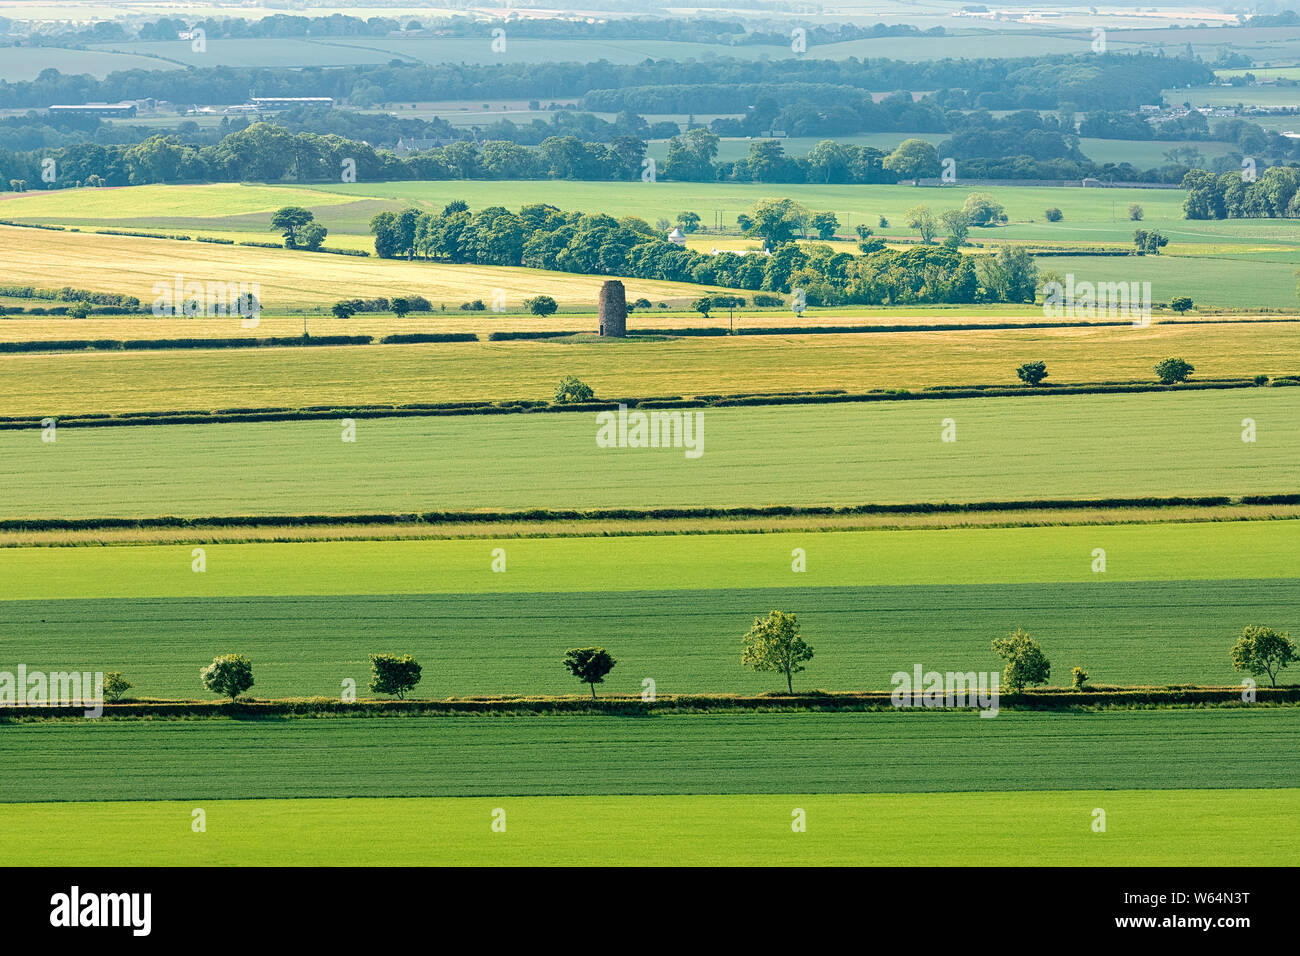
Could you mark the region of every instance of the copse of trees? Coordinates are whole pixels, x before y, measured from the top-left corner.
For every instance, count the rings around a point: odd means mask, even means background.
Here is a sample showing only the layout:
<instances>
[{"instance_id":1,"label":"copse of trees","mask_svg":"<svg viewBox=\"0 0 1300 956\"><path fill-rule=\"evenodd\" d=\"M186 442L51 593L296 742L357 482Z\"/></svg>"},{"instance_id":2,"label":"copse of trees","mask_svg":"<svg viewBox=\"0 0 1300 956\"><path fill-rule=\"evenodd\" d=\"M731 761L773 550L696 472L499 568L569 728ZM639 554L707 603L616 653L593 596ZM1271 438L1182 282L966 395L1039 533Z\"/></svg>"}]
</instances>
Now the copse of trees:
<instances>
[{"instance_id":1,"label":"copse of trees","mask_svg":"<svg viewBox=\"0 0 1300 956\"><path fill-rule=\"evenodd\" d=\"M1183 203L1184 215L1189 219L1260 218L1300 218L1300 168L1293 166L1272 166L1265 170L1252 182L1245 182L1240 171L1217 175L1204 170L1190 170L1183 179L1182 186L1188 191Z\"/></svg>"},{"instance_id":2,"label":"copse of trees","mask_svg":"<svg viewBox=\"0 0 1300 956\"><path fill-rule=\"evenodd\" d=\"M636 218L566 211L541 203L524 206L516 213L498 205L471 212L463 201L450 203L440 212L429 213L416 209L378 214L370 223L380 257L523 267L585 274L626 276L779 293L802 289L808 305L958 303L987 301L1032 302L1038 278L1032 255L1006 246L989 256L967 257L950 248L918 247L856 255L828 244L795 242L809 218L808 211L790 199L774 199L757 202L749 217L749 234L761 237L771 254L704 253L679 247Z\"/></svg>"}]
</instances>

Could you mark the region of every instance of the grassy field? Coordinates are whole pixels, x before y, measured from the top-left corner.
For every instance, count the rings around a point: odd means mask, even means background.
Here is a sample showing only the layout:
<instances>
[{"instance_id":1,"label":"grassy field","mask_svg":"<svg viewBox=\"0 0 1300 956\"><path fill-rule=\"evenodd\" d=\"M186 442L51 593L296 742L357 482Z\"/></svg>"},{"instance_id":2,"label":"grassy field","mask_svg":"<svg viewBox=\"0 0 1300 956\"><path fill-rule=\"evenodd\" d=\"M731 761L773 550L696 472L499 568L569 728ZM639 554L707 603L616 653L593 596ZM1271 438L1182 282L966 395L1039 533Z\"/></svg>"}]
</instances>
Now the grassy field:
<instances>
[{"instance_id":1,"label":"grassy field","mask_svg":"<svg viewBox=\"0 0 1300 956\"><path fill-rule=\"evenodd\" d=\"M417 696L566 695L583 691L558 662L576 637L609 648L619 662L600 693L638 696L647 677L661 694L726 693L757 694L785 687L780 675L755 673L739 665L739 640L755 618L777 608L796 613L817 656L795 680L795 689L890 690L892 675L922 662L925 669L964 672L1001 669L989 642L1020 626L1036 636L1053 663L1053 685L1067 686L1071 666L1081 665L1098 684L1238 684L1242 675L1231 668L1228 650L1245 623L1266 622L1280 631L1300 632L1300 570L1293 579L950 585L816 588L790 586L799 576L788 572L785 587L488 594L170 598L4 602L0 607L0 642L6 658L41 670L122 671L135 685L133 695L156 698L208 698L195 675L213 657L236 650L255 662L255 697L337 696L349 678L365 697L371 652L412 653L426 668Z\"/></svg>"},{"instance_id":2,"label":"grassy field","mask_svg":"<svg viewBox=\"0 0 1300 956\"><path fill-rule=\"evenodd\" d=\"M5 802L224 799L244 797L594 795L620 794L833 793L1104 789L1285 788L1298 784L1291 743L1300 727L1300 709L1122 711L1104 714L1004 712L989 720L968 712L922 712L662 715L638 718L584 716L289 719L273 721L120 721L13 724L0 737L0 755L8 772L2 795Z\"/></svg>"},{"instance_id":3,"label":"grassy field","mask_svg":"<svg viewBox=\"0 0 1300 956\"><path fill-rule=\"evenodd\" d=\"M699 455L691 458L681 441L673 448L598 448L594 413L360 419L355 442L345 442L338 420L62 429L55 444L39 440L37 429L0 433L0 516L59 517L264 514L328 514L438 510L803 505L1287 493L1300 483L1300 389L1187 392L706 409L700 413ZM1243 419L1257 422L1258 441L1242 442ZM940 441L947 419L957 423L957 441Z\"/></svg>"},{"instance_id":4,"label":"grassy field","mask_svg":"<svg viewBox=\"0 0 1300 956\"><path fill-rule=\"evenodd\" d=\"M1266 621L1281 630L1300 629L1299 521L1233 523L649 537L353 542L206 546L206 572L195 574L190 546L0 549L6 600L0 604L0 640L8 659L39 669L123 670L146 698L202 695L195 675L200 664L235 647L256 662L256 697L335 695L346 677L365 687L368 654L383 649L414 653L427 667L420 695L563 694L575 689L557 662L577 629L614 652L620 664L602 690L638 695L648 675L661 693L760 692L780 682L739 667L738 640L755 616L777 607L798 613L818 655L798 685L835 690L888 689L890 675L919 661L928 668L978 670L996 666L988 642L1005 631L1024 626L1044 643L1060 684L1078 662L1100 683L1234 683L1226 649L1245 622ZM506 573L490 571L495 548L505 549ZM793 549L806 552L807 571L791 571ZM1096 547L1107 552L1106 572L1091 570ZM591 587L611 567L619 570L600 592Z\"/></svg>"},{"instance_id":5,"label":"grassy field","mask_svg":"<svg viewBox=\"0 0 1300 956\"><path fill-rule=\"evenodd\" d=\"M1300 577L1300 520L1271 521L866 531L560 538L302 542L210 545L205 574L192 573L190 546L0 548L3 601L284 596L554 593L591 591L593 581L607 568L619 569L602 580L602 589L618 592L757 588L1015 584L1096 582L1101 576L1091 570L1094 548L1107 550L1106 582L1285 579ZM790 567L793 548L805 549L808 569L796 580ZM491 572L492 549L506 548L508 572Z\"/></svg>"},{"instance_id":6,"label":"grassy field","mask_svg":"<svg viewBox=\"0 0 1300 956\"><path fill-rule=\"evenodd\" d=\"M718 394L840 388L856 392L870 389L1019 383L1014 370L1024 361L1045 360L1052 383L1154 380L1153 365L1167 356L1184 356L1203 378L1295 375L1300 369L1300 323L1164 325L1030 330L743 336L641 342L584 340L451 343L336 348L22 354L0 355L0 415L70 415L74 413L392 403L519 398L552 400L557 383L568 374L580 377L601 397ZM724 321L717 313L709 325Z\"/></svg>"},{"instance_id":7,"label":"grassy field","mask_svg":"<svg viewBox=\"0 0 1300 956\"><path fill-rule=\"evenodd\" d=\"M193 802L11 804L0 813L0 841L16 849L15 863L44 866L196 865L279 866L504 865L808 865L1287 865L1300 850L1293 828L1276 829L1275 823L1300 811L1300 789L1262 790L1108 790L860 795L829 794L600 797L333 799L205 801L206 833L191 832ZM807 813L807 833L791 833L793 808ZM1107 811L1107 833L1091 832L1096 807ZM506 810L506 832L491 833L492 812ZM67 834L87 827L97 835L93 842L68 841ZM421 821L419 838L411 834L415 820Z\"/></svg>"}]
</instances>

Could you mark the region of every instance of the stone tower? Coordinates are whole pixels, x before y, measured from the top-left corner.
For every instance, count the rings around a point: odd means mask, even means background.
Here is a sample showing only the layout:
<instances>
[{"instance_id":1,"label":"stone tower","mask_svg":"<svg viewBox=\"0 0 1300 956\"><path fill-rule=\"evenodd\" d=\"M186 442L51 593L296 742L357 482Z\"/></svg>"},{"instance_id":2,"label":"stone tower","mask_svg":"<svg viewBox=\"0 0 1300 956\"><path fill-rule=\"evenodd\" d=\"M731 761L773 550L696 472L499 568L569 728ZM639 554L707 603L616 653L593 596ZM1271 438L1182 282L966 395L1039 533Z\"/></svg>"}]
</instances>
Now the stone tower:
<instances>
[{"instance_id":1,"label":"stone tower","mask_svg":"<svg viewBox=\"0 0 1300 956\"><path fill-rule=\"evenodd\" d=\"M603 282L599 296L599 336L625 337L626 333L627 310L624 284L617 280Z\"/></svg>"}]
</instances>

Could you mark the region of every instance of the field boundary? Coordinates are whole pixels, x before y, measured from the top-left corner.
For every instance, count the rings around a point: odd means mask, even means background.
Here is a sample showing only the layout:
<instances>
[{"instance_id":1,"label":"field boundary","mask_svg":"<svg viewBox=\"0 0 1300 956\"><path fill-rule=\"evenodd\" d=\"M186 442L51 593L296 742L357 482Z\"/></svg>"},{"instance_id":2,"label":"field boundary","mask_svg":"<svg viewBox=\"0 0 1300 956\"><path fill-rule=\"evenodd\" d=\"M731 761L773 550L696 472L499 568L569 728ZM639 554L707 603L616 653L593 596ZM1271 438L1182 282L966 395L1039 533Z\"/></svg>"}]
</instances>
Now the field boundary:
<instances>
[{"instance_id":1,"label":"field boundary","mask_svg":"<svg viewBox=\"0 0 1300 956\"><path fill-rule=\"evenodd\" d=\"M175 700L129 701L103 704L104 717L182 719L205 718L421 716L495 714L598 714L647 717L660 712L726 712L879 711L915 710L922 711L978 710L976 706L895 706L890 692L813 692L797 694L725 695L661 695L650 701L637 696L586 697L580 696L482 697L398 700L366 699L348 702L323 697L225 701ZM1000 694L999 709L1062 710L1105 708L1138 709L1176 707L1234 707L1300 704L1300 685L1255 688L1256 701L1246 705L1241 686L1211 687L1175 685L1164 687L1140 686L1072 690L1059 687ZM20 720L85 719L84 707L0 706L0 722Z\"/></svg>"},{"instance_id":2,"label":"field boundary","mask_svg":"<svg viewBox=\"0 0 1300 956\"><path fill-rule=\"evenodd\" d=\"M120 517L108 516L77 518L40 517L24 518L0 518L0 531L77 530L228 527L297 527L327 525L400 525L507 524L525 522L600 521L639 519L806 517L1004 512L1010 513L1046 509L1057 510L1242 506L1300 504L1300 493L1281 493L1268 495L1075 499L1027 499L1023 501L876 503L836 506L675 507L639 509L535 509L515 511L448 511L330 514L295 514Z\"/></svg>"}]
</instances>

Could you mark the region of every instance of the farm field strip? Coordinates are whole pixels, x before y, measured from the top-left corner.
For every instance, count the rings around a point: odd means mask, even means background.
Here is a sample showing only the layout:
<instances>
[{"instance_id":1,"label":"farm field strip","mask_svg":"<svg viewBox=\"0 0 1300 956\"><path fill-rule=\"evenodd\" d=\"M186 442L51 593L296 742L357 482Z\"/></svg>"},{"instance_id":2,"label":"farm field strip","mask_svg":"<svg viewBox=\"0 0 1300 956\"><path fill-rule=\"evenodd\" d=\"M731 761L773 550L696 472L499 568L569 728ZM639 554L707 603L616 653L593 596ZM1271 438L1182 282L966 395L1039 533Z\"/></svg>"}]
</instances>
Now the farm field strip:
<instances>
[{"instance_id":1,"label":"farm field strip","mask_svg":"<svg viewBox=\"0 0 1300 956\"><path fill-rule=\"evenodd\" d=\"M595 583L607 591L695 590L749 588L1010 584L1097 581L1092 552L1098 547L1107 551L1106 581L1246 580L1300 578L1300 519L1270 521L826 532L552 538L343 541L206 545L206 572L194 574L190 545L0 548L0 597L7 601L120 598L188 598L295 595L490 594L591 591ZM795 582L790 562L794 548L805 550L808 570ZM491 571L493 549L505 548L507 572Z\"/></svg>"},{"instance_id":2,"label":"farm field strip","mask_svg":"<svg viewBox=\"0 0 1300 956\"><path fill-rule=\"evenodd\" d=\"M411 653L426 667L415 697L571 695L580 689L557 663L576 630L616 655L618 665L601 686L601 694L640 695L644 677L654 678L657 694L757 694L779 688L780 676L752 672L739 665L739 640L754 618L776 607L796 614L818 655L795 681L796 689L889 691L892 675L922 661L927 670L968 672L1000 668L989 641L1019 626L1036 636L1053 662L1052 685L1067 685L1071 665L1083 665L1096 685L1239 685L1242 674L1232 669L1227 648L1246 623L1267 622L1280 631L1300 632L1300 567L1290 579L833 587L793 587L520 593L28 600L0 602L1 667L23 662L37 670L122 671L136 684L131 694L145 698L206 699L196 676L198 666L234 648L254 661L258 699L337 695L346 678L365 689L369 675L368 655L377 651Z\"/></svg>"},{"instance_id":3,"label":"farm field strip","mask_svg":"<svg viewBox=\"0 0 1300 956\"><path fill-rule=\"evenodd\" d=\"M1295 740L1300 727L1300 707L1248 709L1119 711L1102 714L1004 711L990 720L969 712L934 712L655 715L637 718L594 716L352 718L161 721L124 720L14 723L0 733L1 802L156 800L350 796L447 796L898 792L1105 789L1295 788L1300 782Z\"/></svg>"},{"instance_id":4,"label":"farm field strip","mask_svg":"<svg viewBox=\"0 0 1300 956\"><path fill-rule=\"evenodd\" d=\"M354 442L344 441L339 419L61 429L55 442L43 442L39 428L0 432L0 516L9 517L181 516L362 513L449 510L593 509L942 502L1291 493L1300 489L1300 388L1254 388L1224 391L991 398L685 410L694 431L669 448L597 447L597 416L590 412L359 419ZM1256 423L1256 442L1242 441L1247 418ZM957 440L941 439L950 427Z\"/></svg>"},{"instance_id":5,"label":"farm field strip","mask_svg":"<svg viewBox=\"0 0 1300 956\"><path fill-rule=\"evenodd\" d=\"M1092 790L885 794L809 794L698 796L333 799L205 801L206 833L191 832L193 802L132 802L11 804L0 806L0 845L13 848L23 864L44 866L337 865L826 865L1288 865L1300 852L1295 830L1274 825L1300 812L1300 790ZM790 825L794 807L807 812L808 832L794 835ZM1107 834L1090 832L1095 808L1107 810ZM496 808L506 810L506 833L491 833L489 823ZM67 833L89 827L98 839L86 844L67 841Z\"/></svg>"},{"instance_id":6,"label":"farm field strip","mask_svg":"<svg viewBox=\"0 0 1300 956\"><path fill-rule=\"evenodd\" d=\"M0 246L6 247L6 261L0 276L6 284L46 287L51 284L50 262L61 263L57 285L132 295L149 305L157 299L156 285L171 290L179 273L186 282L256 283L259 301L271 310L301 304L328 305L339 300L416 293L454 309L467 300L491 301L497 288L518 308L524 298L544 293L563 303L594 304L604 277L500 266L458 265L365 257L340 257L323 253L123 236L27 229L0 225ZM628 297L692 299L713 290L711 286L625 278Z\"/></svg>"},{"instance_id":7,"label":"farm field strip","mask_svg":"<svg viewBox=\"0 0 1300 956\"><path fill-rule=\"evenodd\" d=\"M203 350L0 355L0 415L70 415L75 413L357 404L514 399L552 399L559 380L575 374L592 387L598 397L680 395L837 388L853 391L979 384L1018 384L1014 369L1024 361L1046 361L1051 382L1060 384L1120 380L1153 381L1152 366L1167 356L1181 356L1196 366L1196 377L1276 376L1300 373L1300 323L1204 324L1133 327L755 336L659 341L441 343L366 347ZM706 325L722 324L717 314Z\"/></svg>"}]
</instances>

